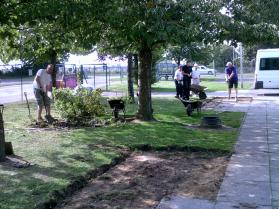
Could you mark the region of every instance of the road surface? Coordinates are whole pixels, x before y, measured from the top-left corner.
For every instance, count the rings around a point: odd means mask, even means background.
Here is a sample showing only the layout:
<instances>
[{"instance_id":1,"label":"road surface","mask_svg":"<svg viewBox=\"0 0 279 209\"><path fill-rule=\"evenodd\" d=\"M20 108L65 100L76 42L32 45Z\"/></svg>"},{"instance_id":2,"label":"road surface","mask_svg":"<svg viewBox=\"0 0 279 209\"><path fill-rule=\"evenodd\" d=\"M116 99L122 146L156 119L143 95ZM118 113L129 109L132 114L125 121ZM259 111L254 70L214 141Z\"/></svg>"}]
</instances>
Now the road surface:
<instances>
[{"instance_id":1,"label":"road surface","mask_svg":"<svg viewBox=\"0 0 279 209\"><path fill-rule=\"evenodd\" d=\"M33 80L26 81L22 82L22 86L20 80L16 80L15 79L11 80L2 80L0 84L0 104L4 104L16 102L23 102L25 101L24 92L28 93L27 94L28 99L34 99L33 89L33 85L32 84ZM95 81L95 88L105 88L106 86L106 77L104 76L96 76ZM86 82L94 87L94 81L93 77L89 77L86 81L88 81ZM114 76L117 78L120 76Z\"/></svg>"}]
</instances>

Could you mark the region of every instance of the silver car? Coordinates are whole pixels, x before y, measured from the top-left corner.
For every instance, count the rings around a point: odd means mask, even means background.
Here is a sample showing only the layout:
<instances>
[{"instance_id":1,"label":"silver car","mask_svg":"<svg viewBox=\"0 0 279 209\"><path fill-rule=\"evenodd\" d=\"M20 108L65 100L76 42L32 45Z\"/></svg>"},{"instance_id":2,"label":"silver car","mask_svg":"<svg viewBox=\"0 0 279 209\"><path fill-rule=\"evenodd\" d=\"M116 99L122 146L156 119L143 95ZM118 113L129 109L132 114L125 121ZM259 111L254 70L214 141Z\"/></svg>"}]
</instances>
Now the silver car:
<instances>
[{"instance_id":1,"label":"silver car","mask_svg":"<svg viewBox=\"0 0 279 209\"><path fill-rule=\"evenodd\" d=\"M214 69L207 68L206 66L200 65L199 67L198 65L198 70L200 73L200 75L215 75L215 73L216 73Z\"/></svg>"}]
</instances>

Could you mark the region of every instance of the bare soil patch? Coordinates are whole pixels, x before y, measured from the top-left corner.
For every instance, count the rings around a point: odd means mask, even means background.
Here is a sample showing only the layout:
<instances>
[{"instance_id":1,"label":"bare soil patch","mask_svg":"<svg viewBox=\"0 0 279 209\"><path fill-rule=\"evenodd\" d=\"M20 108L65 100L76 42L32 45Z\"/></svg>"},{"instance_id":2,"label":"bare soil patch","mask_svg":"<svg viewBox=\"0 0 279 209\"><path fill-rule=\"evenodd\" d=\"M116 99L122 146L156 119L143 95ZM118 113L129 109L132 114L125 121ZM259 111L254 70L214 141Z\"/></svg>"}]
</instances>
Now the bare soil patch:
<instances>
[{"instance_id":1,"label":"bare soil patch","mask_svg":"<svg viewBox=\"0 0 279 209\"><path fill-rule=\"evenodd\" d=\"M229 97L215 97L215 98L208 100L204 105L205 108L214 108L219 105L222 104L248 104L252 102L253 100L253 98L251 97L238 97L238 99L236 103L233 96L229 101L228 98Z\"/></svg>"},{"instance_id":2,"label":"bare soil patch","mask_svg":"<svg viewBox=\"0 0 279 209\"><path fill-rule=\"evenodd\" d=\"M201 198L211 200L215 199L219 190L225 171L228 161L228 156L214 154L212 153L194 153L172 152L134 152L126 161L114 167L107 172L95 179L92 179L87 186L80 191L76 192L73 196L66 199L59 205L55 208L80 209L85 209L89 208L100 209L144 209L153 208L158 205L161 199L168 195L175 194L195 198Z\"/></svg>"}]
</instances>

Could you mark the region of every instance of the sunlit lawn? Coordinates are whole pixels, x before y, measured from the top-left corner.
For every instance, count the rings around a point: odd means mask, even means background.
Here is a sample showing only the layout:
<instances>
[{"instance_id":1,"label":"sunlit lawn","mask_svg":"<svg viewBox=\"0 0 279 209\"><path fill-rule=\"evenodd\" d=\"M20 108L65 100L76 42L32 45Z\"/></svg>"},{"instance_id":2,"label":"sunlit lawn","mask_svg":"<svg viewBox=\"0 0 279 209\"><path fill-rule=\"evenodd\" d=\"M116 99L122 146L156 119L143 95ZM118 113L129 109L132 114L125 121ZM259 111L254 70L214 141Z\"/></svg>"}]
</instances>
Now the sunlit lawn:
<instances>
[{"instance_id":1,"label":"sunlit lawn","mask_svg":"<svg viewBox=\"0 0 279 209\"><path fill-rule=\"evenodd\" d=\"M202 86L205 86L206 88L206 92L222 91L226 91L227 89L227 84L225 81L223 82L213 80L209 79L205 79L207 80L201 80L203 81L199 84ZM162 80L152 85L152 92L175 92L175 86L174 81L168 81ZM109 90L112 91L116 91L127 92L127 83L125 82L120 83L122 84L114 84L110 86L109 85ZM240 83L239 85L239 89L242 90L246 90L251 89L252 85L251 83L244 83L243 86L243 88L240 88ZM134 86L135 90L137 90L137 88L138 87Z\"/></svg>"},{"instance_id":2,"label":"sunlit lawn","mask_svg":"<svg viewBox=\"0 0 279 209\"><path fill-rule=\"evenodd\" d=\"M113 149L114 146L135 149L143 145L149 145L154 149L165 149L168 147L175 147L183 149L218 150L221 152L231 152L237 136L237 129L233 129L228 131L210 130L201 130L186 128L186 124L199 124L202 116L210 113L204 112L200 115L194 112L193 117L186 116L184 105L177 100L173 99L164 99L156 98L153 102L155 121L151 122L143 122L111 125L107 127L95 128L57 129L43 129L37 130L33 129L29 126L30 122L28 115L28 110L24 104L14 104L6 106L4 112L5 129L6 141L11 141L14 148L15 154L36 165L23 169L18 169L11 167L0 165L0 208L10 209L8 208L29 209L34 208L39 204L47 200L53 191L65 188L71 181L97 167L104 164L110 163L112 159L120 155L117 149ZM243 117L243 113L232 113L227 112L219 114L225 125L235 128L239 127ZM133 115L137 109L136 105L127 105L127 115ZM32 102L32 118L34 118L35 112L35 106ZM93 148L98 146L91 145L110 145L106 148ZM108 117L111 111L108 108Z\"/></svg>"},{"instance_id":3,"label":"sunlit lawn","mask_svg":"<svg viewBox=\"0 0 279 209\"><path fill-rule=\"evenodd\" d=\"M202 80L200 84L201 86L205 86L207 92L222 91L226 91L227 89L227 84L225 81L223 82L216 81L208 79L206 80ZM175 92L175 86L174 81L159 81L152 86L152 91L155 92ZM248 90L246 89L251 89L252 84L248 83L244 83L243 89L242 87L241 89L239 85L239 89Z\"/></svg>"}]
</instances>

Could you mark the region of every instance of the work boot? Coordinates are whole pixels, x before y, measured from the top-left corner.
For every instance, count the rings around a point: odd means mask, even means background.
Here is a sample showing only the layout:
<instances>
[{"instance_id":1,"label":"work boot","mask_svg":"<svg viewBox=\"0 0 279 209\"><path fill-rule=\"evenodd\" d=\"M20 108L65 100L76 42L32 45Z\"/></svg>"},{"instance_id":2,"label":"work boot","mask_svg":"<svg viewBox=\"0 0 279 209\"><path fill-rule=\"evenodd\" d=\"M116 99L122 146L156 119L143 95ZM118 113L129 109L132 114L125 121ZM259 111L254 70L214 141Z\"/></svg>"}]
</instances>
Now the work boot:
<instances>
[{"instance_id":1,"label":"work boot","mask_svg":"<svg viewBox=\"0 0 279 209\"><path fill-rule=\"evenodd\" d=\"M51 124L56 120L50 115L45 115L45 119L47 120L47 123Z\"/></svg>"}]
</instances>

